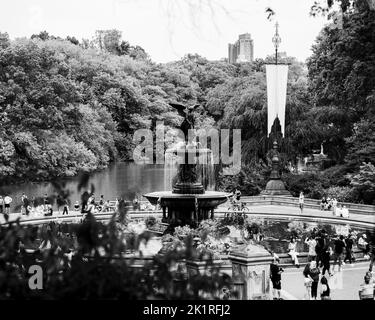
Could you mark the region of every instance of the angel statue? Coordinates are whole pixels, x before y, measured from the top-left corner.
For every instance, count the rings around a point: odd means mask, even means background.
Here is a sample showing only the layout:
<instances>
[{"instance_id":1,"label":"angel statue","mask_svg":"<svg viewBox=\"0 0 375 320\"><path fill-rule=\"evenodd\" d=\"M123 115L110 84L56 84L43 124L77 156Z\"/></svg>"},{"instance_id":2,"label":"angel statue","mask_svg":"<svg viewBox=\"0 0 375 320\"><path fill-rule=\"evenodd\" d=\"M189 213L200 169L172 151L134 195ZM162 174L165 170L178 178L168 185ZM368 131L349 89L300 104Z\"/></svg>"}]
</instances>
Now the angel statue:
<instances>
[{"instance_id":1,"label":"angel statue","mask_svg":"<svg viewBox=\"0 0 375 320\"><path fill-rule=\"evenodd\" d=\"M179 115L183 117L184 117L184 119L180 126L181 131L182 131L187 139L188 136L188 130L194 128L195 121L193 113L193 112L201 105L197 104L191 106L187 106L177 103L169 103L170 106L177 110Z\"/></svg>"}]
</instances>

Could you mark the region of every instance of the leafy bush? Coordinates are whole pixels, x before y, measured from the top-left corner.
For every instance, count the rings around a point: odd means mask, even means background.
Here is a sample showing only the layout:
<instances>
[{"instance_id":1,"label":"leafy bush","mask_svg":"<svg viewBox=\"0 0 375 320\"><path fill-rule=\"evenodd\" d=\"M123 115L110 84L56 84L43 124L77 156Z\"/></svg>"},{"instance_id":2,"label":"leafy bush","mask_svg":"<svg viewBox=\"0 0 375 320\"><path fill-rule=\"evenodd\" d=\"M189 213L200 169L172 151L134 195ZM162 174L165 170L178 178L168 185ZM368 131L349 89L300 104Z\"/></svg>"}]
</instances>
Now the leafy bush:
<instances>
[{"instance_id":1,"label":"leafy bush","mask_svg":"<svg viewBox=\"0 0 375 320\"><path fill-rule=\"evenodd\" d=\"M344 187L334 186L324 190L324 194L329 197L332 198L336 198L338 201L343 202L355 202L356 200L355 191L350 187Z\"/></svg>"},{"instance_id":2,"label":"leafy bush","mask_svg":"<svg viewBox=\"0 0 375 320\"><path fill-rule=\"evenodd\" d=\"M240 190L243 195L258 195L264 188L266 184L266 178L267 174L269 168L262 163L258 163L252 162L251 164L243 165L239 174L233 175L225 175L220 173L217 181L218 189L224 191L228 192L232 192L236 187Z\"/></svg>"},{"instance_id":3,"label":"leafy bush","mask_svg":"<svg viewBox=\"0 0 375 320\"><path fill-rule=\"evenodd\" d=\"M293 196L299 196L300 191L304 192L305 196L311 198L320 199L324 194L324 188L329 187L329 183L327 179L318 174L303 174L299 175L291 174L287 174L283 176L287 189L291 192Z\"/></svg>"}]
</instances>

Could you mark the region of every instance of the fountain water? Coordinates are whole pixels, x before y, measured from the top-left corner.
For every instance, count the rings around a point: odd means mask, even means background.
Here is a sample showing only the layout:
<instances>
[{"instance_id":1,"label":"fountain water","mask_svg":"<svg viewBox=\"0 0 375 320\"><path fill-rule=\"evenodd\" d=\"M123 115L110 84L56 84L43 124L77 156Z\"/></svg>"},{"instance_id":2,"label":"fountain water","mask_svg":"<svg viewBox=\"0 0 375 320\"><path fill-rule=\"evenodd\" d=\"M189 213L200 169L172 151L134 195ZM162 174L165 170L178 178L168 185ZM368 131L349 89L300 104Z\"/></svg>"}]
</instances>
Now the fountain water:
<instances>
[{"instance_id":1,"label":"fountain water","mask_svg":"<svg viewBox=\"0 0 375 320\"><path fill-rule=\"evenodd\" d=\"M191 226L197 225L202 220L214 217L214 208L226 201L229 195L228 193L214 191L215 182L214 177L214 167L212 159L212 151L206 148L196 148L196 145L186 143L178 148L168 149L165 154L165 163L166 171L164 179L165 187L171 191L152 192L144 195L153 205L159 204L163 210L163 222L171 223L181 225L187 224Z\"/></svg>"},{"instance_id":2,"label":"fountain water","mask_svg":"<svg viewBox=\"0 0 375 320\"><path fill-rule=\"evenodd\" d=\"M197 165L198 182L202 184L205 190L211 191L215 190L215 170L213 161L213 157L212 153L210 149L199 149L199 157ZM177 181L180 158L179 151L175 148L166 149L165 156L164 185L164 190L171 190L176 182Z\"/></svg>"}]
</instances>

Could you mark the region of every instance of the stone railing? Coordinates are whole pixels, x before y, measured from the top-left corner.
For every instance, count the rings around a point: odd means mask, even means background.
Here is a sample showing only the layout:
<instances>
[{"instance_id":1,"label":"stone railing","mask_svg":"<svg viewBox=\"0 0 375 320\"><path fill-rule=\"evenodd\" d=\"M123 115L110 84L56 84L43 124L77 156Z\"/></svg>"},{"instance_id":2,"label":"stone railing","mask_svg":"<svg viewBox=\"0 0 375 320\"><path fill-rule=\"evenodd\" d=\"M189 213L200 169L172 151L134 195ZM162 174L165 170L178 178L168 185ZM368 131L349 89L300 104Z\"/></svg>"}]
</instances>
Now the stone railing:
<instances>
[{"instance_id":1,"label":"stone railing","mask_svg":"<svg viewBox=\"0 0 375 320\"><path fill-rule=\"evenodd\" d=\"M271 205L280 205L298 207L299 205L299 197L281 196L271 196L267 195L261 196L243 196L241 200L249 206L254 205L262 205L266 204ZM375 206L371 205L357 204L356 203L338 202L338 206L345 205L349 209L350 213L357 214L375 215ZM320 205L321 201L316 199L304 198L304 207L316 209L320 209Z\"/></svg>"}]
</instances>

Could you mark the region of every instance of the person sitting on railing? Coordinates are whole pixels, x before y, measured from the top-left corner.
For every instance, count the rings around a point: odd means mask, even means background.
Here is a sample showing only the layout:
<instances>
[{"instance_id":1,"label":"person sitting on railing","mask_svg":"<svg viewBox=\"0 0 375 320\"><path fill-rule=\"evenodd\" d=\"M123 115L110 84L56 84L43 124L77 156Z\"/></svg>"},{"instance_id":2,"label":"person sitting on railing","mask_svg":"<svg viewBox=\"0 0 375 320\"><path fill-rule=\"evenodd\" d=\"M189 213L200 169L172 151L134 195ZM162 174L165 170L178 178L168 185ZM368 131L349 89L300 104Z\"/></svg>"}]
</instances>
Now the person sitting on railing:
<instances>
[{"instance_id":1,"label":"person sitting on railing","mask_svg":"<svg viewBox=\"0 0 375 320\"><path fill-rule=\"evenodd\" d=\"M80 208L80 206L79 201L76 201L74 205L74 210L78 212Z\"/></svg>"},{"instance_id":2,"label":"person sitting on railing","mask_svg":"<svg viewBox=\"0 0 375 320\"><path fill-rule=\"evenodd\" d=\"M101 211L101 212L105 212L109 211L110 207L110 203L109 200L106 200L103 205Z\"/></svg>"},{"instance_id":3,"label":"person sitting on railing","mask_svg":"<svg viewBox=\"0 0 375 320\"><path fill-rule=\"evenodd\" d=\"M52 216L53 214L53 210L52 205L48 204L45 206L45 208L44 212L45 210L44 216Z\"/></svg>"},{"instance_id":4,"label":"person sitting on railing","mask_svg":"<svg viewBox=\"0 0 375 320\"><path fill-rule=\"evenodd\" d=\"M341 213L341 217L348 218L349 218L349 209L344 205L343 207L342 205Z\"/></svg>"},{"instance_id":5,"label":"person sitting on railing","mask_svg":"<svg viewBox=\"0 0 375 320\"><path fill-rule=\"evenodd\" d=\"M332 199L329 197L328 196L326 200L327 202L325 206L325 210L330 210L332 206Z\"/></svg>"}]
</instances>

